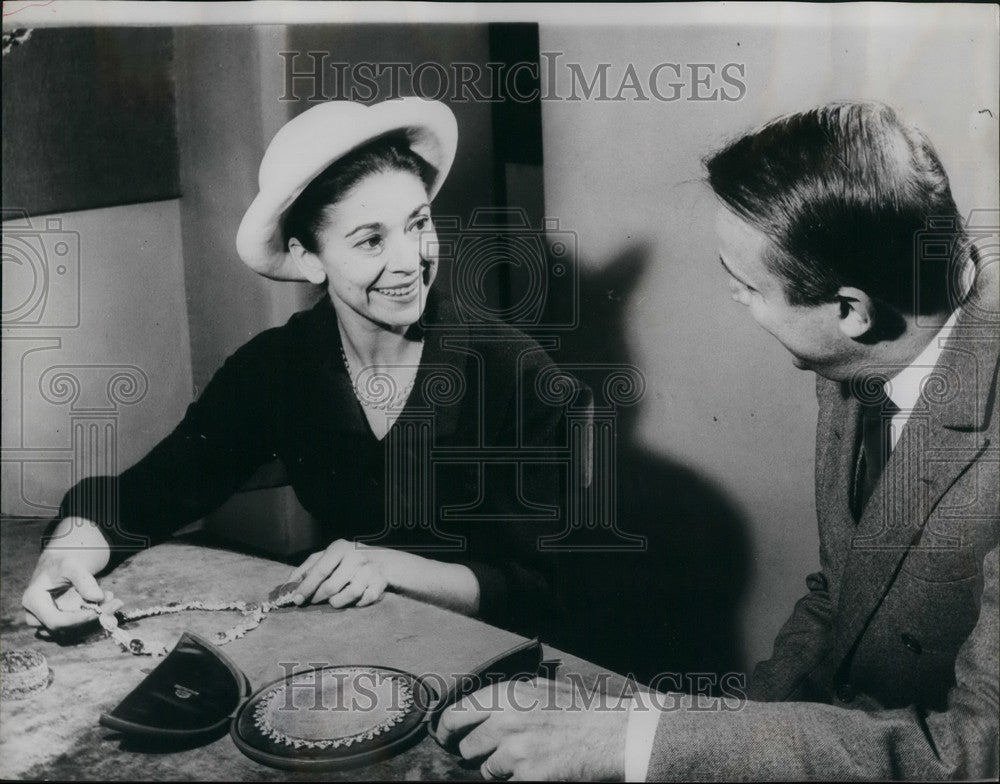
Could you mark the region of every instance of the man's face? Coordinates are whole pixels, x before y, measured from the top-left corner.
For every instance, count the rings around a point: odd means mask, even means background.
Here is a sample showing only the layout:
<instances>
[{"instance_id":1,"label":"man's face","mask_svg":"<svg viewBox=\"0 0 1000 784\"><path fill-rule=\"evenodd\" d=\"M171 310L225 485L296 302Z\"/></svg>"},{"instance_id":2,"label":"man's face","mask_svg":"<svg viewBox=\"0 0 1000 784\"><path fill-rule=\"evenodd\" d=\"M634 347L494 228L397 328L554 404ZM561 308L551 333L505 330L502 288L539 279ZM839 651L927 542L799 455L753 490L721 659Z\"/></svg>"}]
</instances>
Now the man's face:
<instances>
[{"instance_id":1,"label":"man's face","mask_svg":"<svg viewBox=\"0 0 1000 784\"><path fill-rule=\"evenodd\" d=\"M796 367L811 370L825 377L844 381L851 377L861 358L862 348L843 333L839 326L840 305L837 301L816 306L791 305L786 298L783 281L767 268L765 260L772 245L768 237L724 207L720 207L716 222L720 259L729 276L733 300L746 306L757 323L774 337L791 353Z\"/></svg>"}]
</instances>

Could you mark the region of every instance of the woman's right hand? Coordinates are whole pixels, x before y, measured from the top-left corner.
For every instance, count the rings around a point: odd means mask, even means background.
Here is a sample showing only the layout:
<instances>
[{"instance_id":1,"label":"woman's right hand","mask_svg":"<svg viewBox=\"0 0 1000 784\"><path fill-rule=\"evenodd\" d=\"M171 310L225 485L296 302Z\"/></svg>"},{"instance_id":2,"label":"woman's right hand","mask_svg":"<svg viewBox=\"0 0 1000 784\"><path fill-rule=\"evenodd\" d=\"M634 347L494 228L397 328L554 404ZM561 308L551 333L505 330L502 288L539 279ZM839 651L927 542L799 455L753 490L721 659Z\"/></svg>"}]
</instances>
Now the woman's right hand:
<instances>
[{"instance_id":1,"label":"woman's right hand","mask_svg":"<svg viewBox=\"0 0 1000 784\"><path fill-rule=\"evenodd\" d=\"M380 600L390 583L387 572L384 556L388 551L339 538L324 550L313 553L288 577L288 582L301 581L295 592L295 604L329 602L333 607L340 608L351 606L364 607Z\"/></svg>"},{"instance_id":2,"label":"woman's right hand","mask_svg":"<svg viewBox=\"0 0 1000 784\"><path fill-rule=\"evenodd\" d=\"M28 624L54 631L78 625L94 619L94 611L80 607L83 601L99 604L102 612L113 612L122 606L122 602L100 588L94 576L108 564L110 552L107 542L94 523L88 520L69 517L60 522L51 535L49 544L41 554L22 600Z\"/></svg>"}]
</instances>

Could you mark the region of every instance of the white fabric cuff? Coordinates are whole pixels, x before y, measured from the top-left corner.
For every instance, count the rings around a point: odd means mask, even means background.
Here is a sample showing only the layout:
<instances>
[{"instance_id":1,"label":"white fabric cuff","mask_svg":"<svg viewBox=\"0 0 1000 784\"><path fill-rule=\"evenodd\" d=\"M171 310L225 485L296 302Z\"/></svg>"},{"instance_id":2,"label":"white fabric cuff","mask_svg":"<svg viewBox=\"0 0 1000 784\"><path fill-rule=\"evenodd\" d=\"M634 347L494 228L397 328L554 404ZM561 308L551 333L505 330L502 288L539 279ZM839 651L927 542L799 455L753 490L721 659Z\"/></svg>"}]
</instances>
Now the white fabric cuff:
<instances>
[{"instance_id":1,"label":"white fabric cuff","mask_svg":"<svg viewBox=\"0 0 1000 784\"><path fill-rule=\"evenodd\" d=\"M625 769L624 774L626 782L645 782L651 757L657 728L661 713L649 695L640 693L635 695L628 711L626 730L625 751Z\"/></svg>"}]
</instances>

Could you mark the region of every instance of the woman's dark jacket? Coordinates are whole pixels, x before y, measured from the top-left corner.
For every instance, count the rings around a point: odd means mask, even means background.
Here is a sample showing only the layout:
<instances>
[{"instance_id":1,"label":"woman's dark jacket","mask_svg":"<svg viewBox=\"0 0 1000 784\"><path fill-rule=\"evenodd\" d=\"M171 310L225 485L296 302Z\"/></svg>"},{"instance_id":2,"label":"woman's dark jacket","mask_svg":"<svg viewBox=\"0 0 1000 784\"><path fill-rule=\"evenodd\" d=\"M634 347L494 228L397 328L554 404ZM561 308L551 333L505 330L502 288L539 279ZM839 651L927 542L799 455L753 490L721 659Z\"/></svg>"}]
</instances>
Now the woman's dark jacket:
<instances>
[{"instance_id":1,"label":"woman's dark jacket","mask_svg":"<svg viewBox=\"0 0 1000 784\"><path fill-rule=\"evenodd\" d=\"M481 590L480 618L530 635L549 628L558 614L556 558L537 545L539 536L558 533L565 524L565 469L557 456L565 450L568 436L563 407L538 393L556 367L535 341L504 323L470 328L459 324L454 304L434 291L424 312L424 351L412 394L386 438L380 442L372 433L344 366L335 310L328 296L279 327L264 331L229 357L174 431L117 479L117 515L107 510L114 495L113 477L89 477L78 484L64 497L60 516L77 515L96 521L112 547L113 564L135 551L137 535L152 545L217 508L261 466L279 457L300 502L325 528L329 536L409 550L433 559L465 564L476 574Z\"/></svg>"}]
</instances>

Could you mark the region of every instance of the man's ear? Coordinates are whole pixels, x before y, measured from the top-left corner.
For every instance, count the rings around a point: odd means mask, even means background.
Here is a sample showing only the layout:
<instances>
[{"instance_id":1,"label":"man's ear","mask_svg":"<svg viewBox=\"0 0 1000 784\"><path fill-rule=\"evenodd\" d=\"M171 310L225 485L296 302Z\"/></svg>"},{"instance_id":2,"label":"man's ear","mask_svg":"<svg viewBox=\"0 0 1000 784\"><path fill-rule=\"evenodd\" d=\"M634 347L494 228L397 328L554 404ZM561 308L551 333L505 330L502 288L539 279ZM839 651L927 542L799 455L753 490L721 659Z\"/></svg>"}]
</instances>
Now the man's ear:
<instances>
[{"instance_id":1,"label":"man's ear","mask_svg":"<svg viewBox=\"0 0 1000 784\"><path fill-rule=\"evenodd\" d=\"M861 339L872 331L875 325L875 302L863 291L853 287L844 286L839 289L836 296L839 304L839 319L838 324L841 331L848 337L856 340Z\"/></svg>"},{"instance_id":2,"label":"man's ear","mask_svg":"<svg viewBox=\"0 0 1000 784\"><path fill-rule=\"evenodd\" d=\"M326 279L326 273L318 256L306 250L297 238L290 238L289 243L289 252L299 270L308 281L314 284L322 284Z\"/></svg>"}]
</instances>

